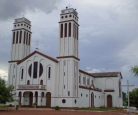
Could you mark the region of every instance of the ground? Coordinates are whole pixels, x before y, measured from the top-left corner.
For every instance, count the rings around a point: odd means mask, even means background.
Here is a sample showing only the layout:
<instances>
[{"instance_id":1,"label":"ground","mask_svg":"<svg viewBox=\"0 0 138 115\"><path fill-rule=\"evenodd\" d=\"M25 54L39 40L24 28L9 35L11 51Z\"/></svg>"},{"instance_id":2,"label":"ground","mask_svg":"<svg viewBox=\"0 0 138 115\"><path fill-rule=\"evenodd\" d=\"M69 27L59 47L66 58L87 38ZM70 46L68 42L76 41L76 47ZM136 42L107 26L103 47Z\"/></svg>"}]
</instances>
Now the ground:
<instances>
[{"instance_id":1,"label":"ground","mask_svg":"<svg viewBox=\"0 0 138 115\"><path fill-rule=\"evenodd\" d=\"M16 110L8 111L0 111L0 115L47 115L45 114L50 115L128 115L127 113L118 111L110 112L95 112L87 111L73 110L57 110L59 111L49 109L45 110L46 109L41 109L37 110L39 109L35 110L34 109L32 110L22 110L14 111ZM135 114L130 114L133 115L137 115Z\"/></svg>"}]
</instances>

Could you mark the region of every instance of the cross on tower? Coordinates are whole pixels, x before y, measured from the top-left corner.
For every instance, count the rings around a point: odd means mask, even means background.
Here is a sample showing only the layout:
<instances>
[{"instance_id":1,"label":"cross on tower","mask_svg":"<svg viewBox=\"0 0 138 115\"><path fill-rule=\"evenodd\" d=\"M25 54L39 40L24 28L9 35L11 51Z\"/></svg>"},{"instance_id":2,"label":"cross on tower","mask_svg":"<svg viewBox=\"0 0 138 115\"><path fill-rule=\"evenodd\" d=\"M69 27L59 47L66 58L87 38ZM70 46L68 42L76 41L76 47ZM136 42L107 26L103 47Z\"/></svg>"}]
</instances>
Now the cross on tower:
<instances>
[{"instance_id":1,"label":"cross on tower","mask_svg":"<svg viewBox=\"0 0 138 115\"><path fill-rule=\"evenodd\" d=\"M36 51L39 51L39 40L37 40L36 43L36 49L35 47Z\"/></svg>"},{"instance_id":2,"label":"cross on tower","mask_svg":"<svg viewBox=\"0 0 138 115\"><path fill-rule=\"evenodd\" d=\"M71 5L69 0L67 0L67 5L68 3L67 8L69 8L73 5Z\"/></svg>"}]
</instances>

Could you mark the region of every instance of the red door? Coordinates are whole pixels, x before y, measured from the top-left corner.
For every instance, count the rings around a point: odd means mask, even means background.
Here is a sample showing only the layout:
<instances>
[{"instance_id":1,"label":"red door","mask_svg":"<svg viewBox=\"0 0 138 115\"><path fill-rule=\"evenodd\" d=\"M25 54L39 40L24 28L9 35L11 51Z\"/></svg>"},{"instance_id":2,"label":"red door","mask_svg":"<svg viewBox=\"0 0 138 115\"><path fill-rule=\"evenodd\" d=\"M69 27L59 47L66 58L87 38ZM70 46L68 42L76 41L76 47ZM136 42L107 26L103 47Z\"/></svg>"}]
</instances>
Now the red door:
<instances>
[{"instance_id":1,"label":"red door","mask_svg":"<svg viewBox=\"0 0 138 115\"><path fill-rule=\"evenodd\" d=\"M112 107L112 97L113 96L109 95L107 97L107 107Z\"/></svg>"}]
</instances>

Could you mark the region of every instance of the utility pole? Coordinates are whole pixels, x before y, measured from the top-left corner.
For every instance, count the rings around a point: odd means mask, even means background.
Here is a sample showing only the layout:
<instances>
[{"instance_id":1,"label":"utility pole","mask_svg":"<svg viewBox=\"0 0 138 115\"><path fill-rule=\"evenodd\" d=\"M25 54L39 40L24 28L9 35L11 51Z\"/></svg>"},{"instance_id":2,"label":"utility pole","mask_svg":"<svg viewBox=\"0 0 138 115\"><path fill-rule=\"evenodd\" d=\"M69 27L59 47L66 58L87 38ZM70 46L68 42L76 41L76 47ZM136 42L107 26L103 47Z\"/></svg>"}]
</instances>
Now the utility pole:
<instances>
[{"instance_id":1,"label":"utility pole","mask_svg":"<svg viewBox=\"0 0 138 115\"><path fill-rule=\"evenodd\" d=\"M130 114L130 109L129 111L130 105L130 99L129 92L129 88L134 86L135 85L130 85L128 80L127 79L127 84L125 85L121 85L127 87L127 93L128 97L127 95L128 99L128 114Z\"/></svg>"}]
</instances>

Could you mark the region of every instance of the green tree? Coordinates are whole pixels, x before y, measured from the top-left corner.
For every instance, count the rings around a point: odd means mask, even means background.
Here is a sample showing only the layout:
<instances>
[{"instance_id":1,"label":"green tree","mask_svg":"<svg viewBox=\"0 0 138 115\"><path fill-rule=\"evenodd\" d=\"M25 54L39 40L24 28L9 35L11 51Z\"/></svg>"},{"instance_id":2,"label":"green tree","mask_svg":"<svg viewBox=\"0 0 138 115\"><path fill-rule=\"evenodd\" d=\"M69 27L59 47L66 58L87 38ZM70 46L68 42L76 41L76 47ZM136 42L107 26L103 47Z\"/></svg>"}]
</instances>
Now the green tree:
<instances>
[{"instance_id":1,"label":"green tree","mask_svg":"<svg viewBox=\"0 0 138 115\"><path fill-rule=\"evenodd\" d=\"M138 76L138 66L135 66L131 68L131 71L135 74L133 75Z\"/></svg>"},{"instance_id":2,"label":"green tree","mask_svg":"<svg viewBox=\"0 0 138 115\"><path fill-rule=\"evenodd\" d=\"M134 89L131 93L130 91L130 106L134 106L138 108L138 88Z\"/></svg>"},{"instance_id":3,"label":"green tree","mask_svg":"<svg viewBox=\"0 0 138 115\"><path fill-rule=\"evenodd\" d=\"M13 89L13 87L11 86L6 86L6 84L4 80L0 78L0 103L5 103L9 101L12 101L13 100L12 95L12 93L11 93Z\"/></svg>"}]
</instances>

